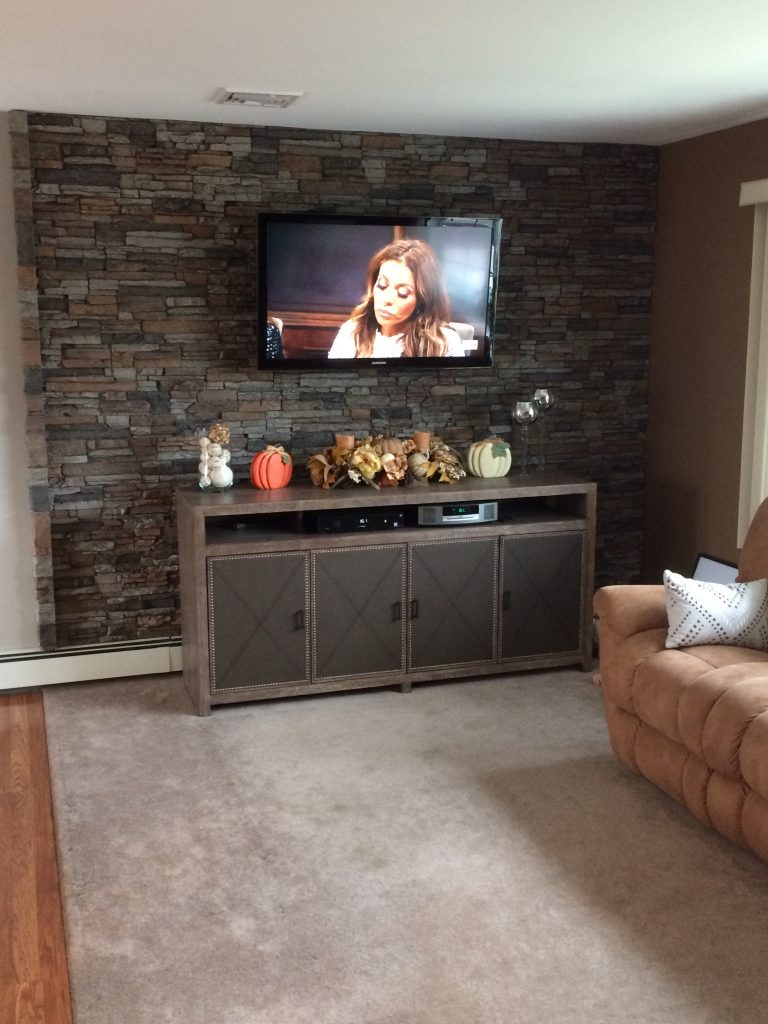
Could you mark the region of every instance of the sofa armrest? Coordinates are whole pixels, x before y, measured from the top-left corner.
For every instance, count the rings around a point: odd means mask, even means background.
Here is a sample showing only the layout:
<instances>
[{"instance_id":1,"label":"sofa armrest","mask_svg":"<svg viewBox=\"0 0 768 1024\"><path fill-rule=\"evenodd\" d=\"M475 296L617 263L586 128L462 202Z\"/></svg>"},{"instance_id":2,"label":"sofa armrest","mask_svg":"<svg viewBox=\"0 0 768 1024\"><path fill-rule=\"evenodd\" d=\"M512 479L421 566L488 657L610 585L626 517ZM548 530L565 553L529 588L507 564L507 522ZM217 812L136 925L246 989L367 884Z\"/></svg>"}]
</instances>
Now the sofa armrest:
<instances>
[{"instance_id":1,"label":"sofa armrest","mask_svg":"<svg viewBox=\"0 0 768 1024\"><path fill-rule=\"evenodd\" d=\"M637 585L616 585L603 587L595 593L593 607L597 618L605 623L616 635L626 638L647 630L664 628L668 627L665 593L664 585Z\"/></svg>"}]
</instances>

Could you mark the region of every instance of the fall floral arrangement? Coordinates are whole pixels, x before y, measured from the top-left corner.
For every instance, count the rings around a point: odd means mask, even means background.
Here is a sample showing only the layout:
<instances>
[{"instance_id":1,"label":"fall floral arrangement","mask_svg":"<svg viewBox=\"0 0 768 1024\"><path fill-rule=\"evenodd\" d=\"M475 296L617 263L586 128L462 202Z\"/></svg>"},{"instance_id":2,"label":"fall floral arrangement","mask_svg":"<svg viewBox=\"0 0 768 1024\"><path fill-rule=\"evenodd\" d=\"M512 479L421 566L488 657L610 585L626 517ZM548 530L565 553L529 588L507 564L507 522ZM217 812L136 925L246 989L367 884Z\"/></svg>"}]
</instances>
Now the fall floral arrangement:
<instances>
[{"instance_id":1,"label":"fall floral arrangement","mask_svg":"<svg viewBox=\"0 0 768 1024\"><path fill-rule=\"evenodd\" d=\"M456 452L439 438L431 438L425 433L420 432L405 440L382 435L365 437L359 442L351 435L336 435L336 443L322 452L312 455L306 463L312 482L317 486L332 488L344 483L363 484L377 488L431 480L451 485L466 475L460 458Z\"/></svg>"}]
</instances>

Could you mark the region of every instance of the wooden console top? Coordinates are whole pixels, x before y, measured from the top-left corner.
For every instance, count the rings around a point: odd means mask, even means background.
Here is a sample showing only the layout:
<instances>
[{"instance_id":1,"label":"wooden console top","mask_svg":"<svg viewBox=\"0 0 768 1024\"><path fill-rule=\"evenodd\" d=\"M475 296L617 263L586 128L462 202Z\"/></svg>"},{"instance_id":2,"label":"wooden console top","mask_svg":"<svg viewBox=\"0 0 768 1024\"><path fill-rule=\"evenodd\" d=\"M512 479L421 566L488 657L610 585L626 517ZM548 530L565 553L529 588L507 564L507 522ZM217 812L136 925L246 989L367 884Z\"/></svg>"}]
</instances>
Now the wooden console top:
<instances>
[{"instance_id":1,"label":"wooden console top","mask_svg":"<svg viewBox=\"0 0 768 1024\"><path fill-rule=\"evenodd\" d=\"M187 506L187 510L193 514L221 516L303 511L310 509L357 508L375 505L388 506L404 506L556 496L570 494L595 495L595 483L560 474L534 472L525 477L512 475L499 478L482 478L467 477L453 485L432 483L379 488L362 485L346 485L333 489L316 488L309 480L293 481L285 488L273 490L260 490L248 484L237 484L225 492L187 488L177 490L177 500Z\"/></svg>"}]
</instances>

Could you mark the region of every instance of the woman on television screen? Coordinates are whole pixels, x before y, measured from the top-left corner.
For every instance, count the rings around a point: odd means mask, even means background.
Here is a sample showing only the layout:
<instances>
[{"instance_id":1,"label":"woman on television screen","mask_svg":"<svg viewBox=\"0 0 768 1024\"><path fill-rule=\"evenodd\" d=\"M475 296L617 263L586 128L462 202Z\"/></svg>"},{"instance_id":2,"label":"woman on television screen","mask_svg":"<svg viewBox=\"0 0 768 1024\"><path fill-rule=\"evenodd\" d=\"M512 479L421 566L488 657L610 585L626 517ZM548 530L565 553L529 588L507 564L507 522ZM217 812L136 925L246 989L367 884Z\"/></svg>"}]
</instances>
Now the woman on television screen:
<instances>
[{"instance_id":1,"label":"woman on television screen","mask_svg":"<svg viewBox=\"0 0 768 1024\"><path fill-rule=\"evenodd\" d=\"M370 358L464 356L464 350L458 334L448 323L450 316L450 303L439 262L430 246L421 240L403 239L391 243L376 253L369 263L367 274L367 290L360 303L352 310L350 318L342 324L328 354L328 358Z\"/></svg>"}]
</instances>

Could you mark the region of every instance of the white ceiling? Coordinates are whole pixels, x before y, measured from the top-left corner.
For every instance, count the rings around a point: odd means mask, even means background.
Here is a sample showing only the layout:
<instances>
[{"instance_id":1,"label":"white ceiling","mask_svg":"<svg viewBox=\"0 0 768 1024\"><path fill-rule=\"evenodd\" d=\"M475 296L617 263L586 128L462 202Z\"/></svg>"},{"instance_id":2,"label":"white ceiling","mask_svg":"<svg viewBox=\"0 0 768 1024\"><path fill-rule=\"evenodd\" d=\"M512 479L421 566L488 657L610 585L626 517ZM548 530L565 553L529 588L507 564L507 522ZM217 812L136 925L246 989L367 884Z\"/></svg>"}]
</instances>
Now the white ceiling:
<instances>
[{"instance_id":1,"label":"white ceiling","mask_svg":"<svg viewBox=\"0 0 768 1024\"><path fill-rule=\"evenodd\" d=\"M339 129L406 132L558 141L666 143L768 116L768 2L762 0L388 0L132 0L3 0L0 16L0 111L11 109ZM221 89L304 92L292 107L276 110L221 106L214 101Z\"/></svg>"}]
</instances>

